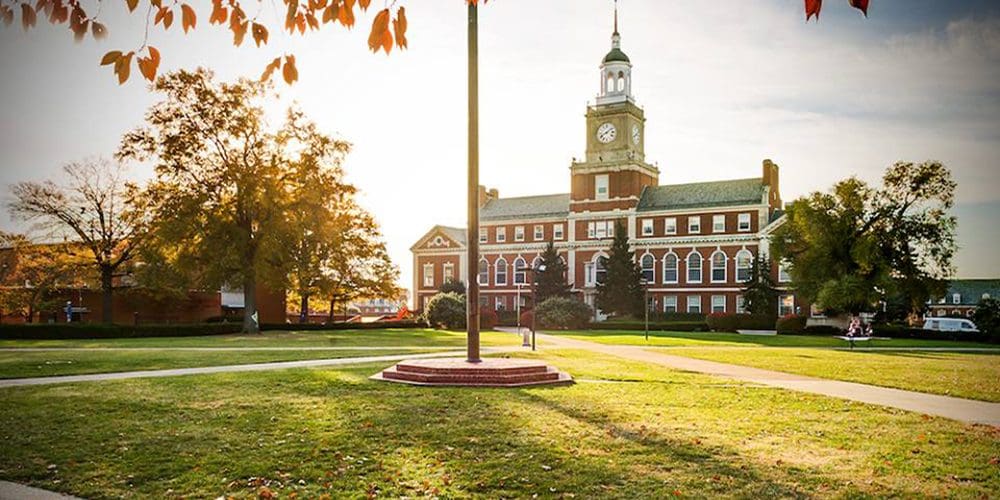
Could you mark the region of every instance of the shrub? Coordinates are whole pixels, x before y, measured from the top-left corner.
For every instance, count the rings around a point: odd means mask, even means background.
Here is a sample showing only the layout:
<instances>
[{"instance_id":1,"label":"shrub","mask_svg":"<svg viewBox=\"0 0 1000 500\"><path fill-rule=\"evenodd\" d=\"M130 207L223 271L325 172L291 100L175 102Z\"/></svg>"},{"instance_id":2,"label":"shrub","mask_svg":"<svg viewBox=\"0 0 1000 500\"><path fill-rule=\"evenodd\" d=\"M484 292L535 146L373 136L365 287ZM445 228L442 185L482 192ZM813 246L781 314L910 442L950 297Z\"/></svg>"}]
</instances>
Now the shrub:
<instances>
[{"instance_id":1,"label":"shrub","mask_svg":"<svg viewBox=\"0 0 1000 500\"><path fill-rule=\"evenodd\" d=\"M0 339L81 339L112 338L169 337L203 336L239 333L242 329L242 325L237 323L192 324L184 325L109 325L105 324L65 323L49 324L42 323L38 324L22 324L0 325Z\"/></svg>"},{"instance_id":2,"label":"shrub","mask_svg":"<svg viewBox=\"0 0 1000 500\"><path fill-rule=\"evenodd\" d=\"M520 323L522 327L526 327L530 328L532 325L532 321L534 314L533 310L522 311L520 318Z\"/></svg>"},{"instance_id":3,"label":"shrub","mask_svg":"<svg viewBox=\"0 0 1000 500\"><path fill-rule=\"evenodd\" d=\"M790 314L778 319L776 325L777 334L794 334L803 332L805 328L807 319L807 317Z\"/></svg>"},{"instance_id":4,"label":"shrub","mask_svg":"<svg viewBox=\"0 0 1000 500\"><path fill-rule=\"evenodd\" d=\"M843 330L838 327L831 325L815 325L805 327L801 333L809 335L827 335L831 336L844 334Z\"/></svg>"},{"instance_id":5,"label":"shrub","mask_svg":"<svg viewBox=\"0 0 1000 500\"><path fill-rule=\"evenodd\" d=\"M738 327L738 320L737 315L728 313L711 313L706 318L706 323L711 330L717 332L735 332Z\"/></svg>"},{"instance_id":6,"label":"shrub","mask_svg":"<svg viewBox=\"0 0 1000 500\"><path fill-rule=\"evenodd\" d=\"M649 331L667 331L690 332L705 332L709 331L708 325L702 321L651 322L649 324ZM615 322L606 321L602 322L593 322L588 324L586 328L594 330L609 330L642 331L645 329L645 322L639 321L621 321Z\"/></svg>"},{"instance_id":7,"label":"shrub","mask_svg":"<svg viewBox=\"0 0 1000 500\"><path fill-rule=\"evenodd\" d=\"M426 327L426 322L421 320L411 320L388 320L365 323L357 322L317 323L290 323L260 324L261 331L314 331L337 330L368 330L391 329L402 329L421 328Z\"/></svg>"},{"instance_id":8,"label":"shrub","mask_svg":"<svg viewBox=\"0 0 1000 500\"><path fill-rule=\"evenodd\" d=\"M588 305L578 300L570 298L552 297L539 304L537 309L539 326L549 328L570 329L584 327L593 317L593 311Z\"/></svg>"},{"instance_id":9,"label":"shrub","mask_svg":"<svg viewBox=\"0 0 1000 500\"><path fill-rule=\"evenodd\" d=\"M498 320L497 324L503 326L516 326L518 318L518 312L515 310L505 310L497 312Z\"/></svg>"},{"instance_id":10,"label":"shrub","mask_svg":"<svg viewBox=\"0 0 1000 500\"><path fill-rule=\"evenodd\" d=\"M875 336L895 338L911 338L935 340L951 340L966 341L987 342L996 341L990 339L989 335L983 332L978 333L958 331L940 331L926 330L918 328L911 328L904 325L885 324L873 326L873 333Z\"/></svg>"},{"instance_id":11,"label":"shrub","mask_svg":"<svg viewBox=\"0 0 1000 500\"><path fill-rule=\"evenodd\" d=\"M498 323L498 313L489 307L481 307L479 313L479 322L481 330L492 330Z\"/></svg>"},{"instance_id":12,"label":"shrub","mask_svg":"<svg viewBox=\"0 0 1000 500\"><path fill-rule=\"evenodd\" d=\"M1000 342L1000 299L994 298L988 298L980 301L977 306L972 319L980 331L992 342Z\"/></svg>"},{"instance_id":13,"label":"shrub","mask_svg":"<svg viewBox=\"0 0 1000 500\"><path fill-rule=\"evenodd\" d=\"M449 329L461 329L466 327L466 315L465 296L454 293L438 293L429 300L426 307L425 316L425 320L428 326Z\"/></svg>"}]
</instances>

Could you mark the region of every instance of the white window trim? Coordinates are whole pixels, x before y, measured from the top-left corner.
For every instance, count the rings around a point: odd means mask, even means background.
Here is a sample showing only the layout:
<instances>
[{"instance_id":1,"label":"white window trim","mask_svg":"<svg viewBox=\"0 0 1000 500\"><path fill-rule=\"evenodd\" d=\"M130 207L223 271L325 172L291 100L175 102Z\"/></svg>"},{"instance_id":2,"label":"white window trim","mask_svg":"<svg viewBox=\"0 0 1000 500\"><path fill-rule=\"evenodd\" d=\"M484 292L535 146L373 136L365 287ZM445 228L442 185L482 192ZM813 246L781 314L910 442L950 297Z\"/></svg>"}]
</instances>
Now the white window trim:
<instances>
[{"instance_id":1,"label":"white window trim","mask_svg":"<svg viewBox=\"0 0 1000 500\"><path fill-rule=\"evenodd\" d=\"M534 241L540 241L545 239L544 232L544 225L534 225L533 230L533 237Z\"/></svg>"},{"instance_id":2,"label":"white window trim","mask_svg":"<svg viewBox=\"0 0 1000 500\"><path fill-rule=\"evenodd\" d=\"M555 224L553 227L553 240L564 240L564 224Z\"/></svg>"},{"instance_id":3,"label":"white window trim","mask_svg":"<svg viewBox=\"0 0 1000 500\"><path fill-rule=\"evenodd\" d=\"M679 271L680 267L679 264L680 260L676 253L671 250L665 254L662 260L663 271L662 272L662 284L675 284L679 283ZM675 274L675 280L668 280L666 276L667 268L666 264L666 260L668 256L673 256L675 259L675 264L674 268Z\"/></svg>"},{"instance_id":4,"label":"white window trim","mask_svg":"<svg viewBox=\"0 0 1000 500\"><path fill-rule=\"evenodd\" d=\"M712 216L712 227L713 233L726 233L726 218L724 214L717 214ZM721 217L721 228L718 227L718 222Z\"/></svg>"},{"instance_id":5,"label":"white window trim","mask_svg":"<svg viewBox=\"0 0 1000 500\"><path fill-rule=\"evenodd\" d=\"M494 304L494 311L506 310L506 299L504 295L500 295L495 297ZM502 305L502 310L501 308Z\"/></svg>"},{"instance_id":6,"label":"white window trim","mask_svg":"<svg viewBox=\"0 0 1000 500\"><path fill-rule=\"evenodd\" d=\"M752 274L753 260L754 258L752 252L746 249L742 249L736 253L735 260L735 269L736 275L735 275L737 282L743 283L749 279ZM749 257L747 262L746 273L746 279L741 280L739 275L740 269L740 258L745 255Z\"/></svg>"},{"instance_id":7,"label":"white window trim","mask_svg":"<svg viewBox=\"0 0 1000 500\"><path fill-rule=\"evenodd\" d=\"M594 200L608 200L610 196L609 192L610 190L609 174L597 174L594 179ZM604 192L603 195L600 191L603 183Z\"/></svg>"},{"instance_id":8,"label":"white window trim","mask_svg":"<svg viewBox=\"0 0 1000 500\"><path fill-rule=\"evenodd\" d=\"M738 216L738 232L747 232L751 231L752 225L752 217L750 213L739 213ZM746 226L744 229L744 219Z\"/></svg>"},{"instance_id":9,"label":"white window trim","mask_svg":"<svg viewBox=\"0 0 1000 500\"><path fill-rule=\"evenodd\" d=\"M701 252L693 251L686 256L685 261L685 271L686 283L696 284L704 282L704 257L699 253ZM690 279L691 274L690 259L692 254L697 255L699 260L699 279L696 281Z\"/></svg>"},{"instance_id":10,"label":"white window trim","mask_svg":"<svg viewBox=\"0 0 1000 500\"><path fill-rule=\"evenodd\" d=\"M701 234L701 216L688 216L688 234ZM693 223L697 223L697 229L693 228Z\"/></svg>"},{"instance_id":11,"label":"white window trim","mask_svg":"<svg viewBox=\"0 0 1000 500\"><path fill-rule=\"evenodd\" d=\"M486 228L480 228L479 233L479 241L480 243L484 243L488 242L488 229Z\"/></svg>"},{"instance_id":12,"label":"white window trim","mask_svg":"<svg viewBox=\"0 0 1000 500\"><path fill-rule=\"evenodd\" d=\"M503 257L499 257L494 264L494 284L497 286L507 286L507 277L509 273L509 266L507 262ZM499 278L500 276L499 269L500 271L500 264L501 260L504 265L503 281L501 282Z\"/></svg>"},{"instance_id":13,"label":"white window trim","mask_svg":"<svg viewBox=\"0 0 1000 500\"><path fill-rule=\"evenodd\" d=\"M677 217L669 217L664 219L665 229L665 235L673 235L677 234Z\"/></svg>"},{"instance_id":14,"label":"white window trim","mask_svg":"<svg viewBox=\"0 0 1000 500\"><path fill-rule=\"evenodd\" d=\"M423 270L423 287L434 287L434 263L425 263L422 268Z\"/></svg>"},{"instance_id":15,"label":"white window trim","mask_svg":"<svg viewBox=\"0 0 1000 500\"><path fill-rule=\"evenodd\" d=\"M442 282L444 283L455 279L454 272L454 264L449 262L443 264L442 269L443 269L442 278Z\"/></svg>"},{"instance_id":16,"label":"white window trim","mask_svg":"<svg viewBox=\"0 0 1000 500\"><path fill-rule=\"evenodd\" d=\"M710 269L710 283L726 283L728 280L728 256L720 250L717 250L712 253L709 259ZM723 262L722 266L723 276L721 280L715 280L715 261L714 257L718 254L722 254L723 258Z\"/></svg>"},{"instance_id":17,"label":"white window trim","mask_svg":"<svg viewBox=\"0 0 1000 500\"><path fill-rule=\"evenodd\" d=\"M720 312L725 314L727 311L727 301L725 295L711 295L711 303L710 307L712 313ZM716 299L721 297L722 301L722 311L715 311L716 305Z\"/></svg>"},{"instance_id":18,"label":"white window trim","mask_svg":"<svg viewBox=\"0 0 1000 500\"><path fill-rule=\"evenodd\" d=\"M516 226L514 229L514 242L523 242L525 239L525 230L524 226Z\"/></svg>"},{"instance_id":19,"label":"white window trim","mask_svg":"<svg viewBox=\"0 0 1000 500\"><path fill-rule=\"evenodd\" d=\"M519 257L514 260L513 265L514 271L513 269L514 275L513 284L515 285L527 283L527 271L520 271L520 273L525 276L519 284L518 279L519 267L526 267L526 261L521 257ZM520 266L518 264L518 262L522 262Z\"/></svg>"},{"instance_id":20,"label":"white window trim","mask_svg":"<svg viewBox=\"0 0 1000 500\"><path fill-rule=\"evenodd\" d=\"M704 312L701 306L701 295L687 295L686 307L685 312L692 313L691 306L696 303L698 307L697 313L700 314ZM692 301L696 298L696 302Z\"/></svg>"},{"instance_id":21,"label":"white window trim","mask_svg":"<svg viewBox=\"0 0 1000 500\"><path fill-rule=\"evenodd\" d=\"M650 253L645 253L639 259L641 274L642 277L645 278L647 268L645 268L644 264L648 256L649 261L651 265L649 269L652 279L648 280L646 284L649 285L656 284L656 280L655 267L656 259L654 255Z\"/></svg>"},{"instance_id":22,"label":"white window trim","mask_svg":"<svg viewBox=\"0 0 1000 500\"><path fill-rule=\"evenodd\" d=\"M665 295L662 300L663 304L662 305L662 309L664 313L668 313L667 312L668 299L673 299L673 303L674 313L678 312L677 297L676 295Z\"/></svg>"},{"instance_id":23,"label":"white window trim","mask_svg":"<svg viewBox=\"0 0 1000 500\"><path fill-rule=\"evenodd\" d=\"M778 269L778 283L786 283L791 282L791 278L787 271L787 265L782 262L779 262Z\"/></svg>"},{"instance_id":24,"label":"white window trim","mask_svg":"<svg viewBox=\"0 0 1000 500\"><path fill-rule=\"evenodd\" d=\"M654 235L654 223L653 219L642 219L642 235L646 236L650 236Z\"/></svg>"},{"instance_id":25,"label":"white window trim","mask_svg":"<svg viewBox=\"0 0 1000 500\"><path fill-rule=\"evenodd\" d=\"M477 281L479 285L484 286L488 286L489 282L489 262L484 258L480 259L480 264L485 263L486 265L486 271L485 275L486 279L484 282L481 278L483 276L479 268L477 265Z\"/></svg>"},{"instance_id":26,"label":"white window trim","mask_svg":"<svg viewBox=\"0 0 1000 500\"><path fill-rule=\"evenodd\" d=\"M499 242L506 242L506 228L504 227L498 227L496 230L496 241Z\"/></svg>"}]
</instances>

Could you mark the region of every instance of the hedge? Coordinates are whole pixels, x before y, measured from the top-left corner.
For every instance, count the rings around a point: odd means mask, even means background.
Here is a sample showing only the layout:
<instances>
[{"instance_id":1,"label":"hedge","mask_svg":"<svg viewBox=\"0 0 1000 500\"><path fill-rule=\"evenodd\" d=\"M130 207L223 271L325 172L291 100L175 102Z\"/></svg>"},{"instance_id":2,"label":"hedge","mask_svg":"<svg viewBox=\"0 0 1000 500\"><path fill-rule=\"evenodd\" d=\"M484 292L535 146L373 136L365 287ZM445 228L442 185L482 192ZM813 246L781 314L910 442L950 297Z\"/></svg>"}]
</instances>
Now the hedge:
<instances>
[{"instance_id":1,"label":"hedge","mask_svg":"<svg viewBox=\"0 0 1000 500\"><path fill-rule=\"evenodd\" d=\"M788 315L777 320L775 328L778 334L798 334L803 332L806 327L807 318L803 316L792 315Z\"/></svg>"},{"instance_id":2,"label":"hedge","mask_svg":"<svg viewBox=\"0 0 1000 500\"><path fill-rule=\"evenodd\" d=\"M426 328L426 323L416 320L403 320L399 321L382 321L365 323L357 322L340 322L327 324L305 323L307 324L293 323L284 323L262 324L260 328L264 331L313 331L336 330L368 330L391 329Z\"/></svg>"},{"instance_id":3,"label":"hedge","mask_svg":"<svg viewBox=\"0 0 1000 500\"><path fill-rule=\"evenodd\" d=\"M706 318L706 323L713 331L720 332L735 332L738 330L770 330L775 328L775 318L767 315L737 314L727 313L711 313Z\"/></svg>"},{"instance_id":4,"label":"hedge","mask_svg":"<svg viewBox=\"0 0 1000 500\"><path fill-rule=\"evenodd\" d=\"M243 326L238 323L192 324L182 325L117 325L72 323L0 325L0 339L24 339L29 340L40 339L96 339L119 338L164 337L181 337L215 335L239 333Z\"/></svg>"},{"instance_id":5,"label":"hedge","mask_svg":"<svg viewBox=\"0 0 1000 500\"><path fill-rule=\"evenodd\" d=\"M991 342L990 336L984 332L977 333L956 331L943 331L927 330L899 325L884 324L873 326L873 335L879 337L902 338L937 340L965 341L982 342Z\"/></svg>"},{"instance_id":6,"label":"hedge","mask_svg":"<svg viewBox=\"0 0 1000 500\"><path fill-rule=\"evenodd\" d=\"M702 332L709 331L708 325L702 321L678 321L674 322L649 322L649 331L672 331L695 332ZM640 321L618 321L612 322L607 321L603 322L592 322L586 328L593 330L614 330L641 331L645 330L645 323Z\"/></svg>"}]
</instances>

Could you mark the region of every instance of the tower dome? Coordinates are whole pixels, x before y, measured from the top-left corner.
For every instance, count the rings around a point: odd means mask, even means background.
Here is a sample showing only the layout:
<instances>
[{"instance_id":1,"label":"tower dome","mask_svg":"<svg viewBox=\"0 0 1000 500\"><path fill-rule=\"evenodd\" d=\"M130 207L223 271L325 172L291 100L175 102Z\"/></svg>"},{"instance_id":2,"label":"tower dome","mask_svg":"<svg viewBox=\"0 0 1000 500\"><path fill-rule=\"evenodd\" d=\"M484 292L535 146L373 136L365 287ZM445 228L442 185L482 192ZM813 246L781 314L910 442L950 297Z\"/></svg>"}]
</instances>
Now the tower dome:
<instances>
[{"instance_id":1,"label":"tower dome","mask_svg":"<svg viewBox=\"0 0 1000 500\"><path fill-rule=\"evenodd\" d=\"M597 104L608 104L633 100L631 92L631 63L629 58L621 49L621 37L618 31L618 23L617 0L614 11L614 30L612 36L611 49L603 59L600 68L600 91L597 97Z\"/></svg>"}]
</instances>

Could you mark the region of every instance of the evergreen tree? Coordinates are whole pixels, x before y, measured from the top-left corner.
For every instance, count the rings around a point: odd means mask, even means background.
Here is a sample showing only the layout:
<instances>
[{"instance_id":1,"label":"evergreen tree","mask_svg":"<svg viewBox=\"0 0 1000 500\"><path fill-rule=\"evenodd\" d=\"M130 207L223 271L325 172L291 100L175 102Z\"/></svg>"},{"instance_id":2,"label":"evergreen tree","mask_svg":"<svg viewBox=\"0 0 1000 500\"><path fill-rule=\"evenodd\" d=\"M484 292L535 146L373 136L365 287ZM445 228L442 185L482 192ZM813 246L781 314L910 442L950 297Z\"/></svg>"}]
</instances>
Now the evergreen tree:
<instances>
[{"instance_id":1,"label":"evergreen tree","mask_svg":"<svg viewBox=\"0 0 1000 500\"><path fill-rule=\"evenodd\" d=\"M745 283L742 292L744 300L744 309L751 314L777 317L777 297L778 293L771 275L771 268L770 261L762 256L759 256L752 261L749 278Z\"/></svg>"},{"instance_id":2,"label":"evergreen tree","mask_svg":"<svg viewBox=\"0 0 1000 500\"><path fill-rule=\"evenodd\" d=\"M570 297L570 287L567 283L566 277L567 273L567 266L559 257L554 247L554 243L550 240L547 247L541 257L541 265L544 266L544 271L535 271L536 296L536 300L539 304L552 297Z\"/></svg>"},{"instance_id":3,"label":"evergreen tree","mask_svg":"<svg viewBox=\"0 0 1000 500\"><path fill-rule=\"evenodd\" d=\"M617 223L615 230L615 234L608 258L602 258L602 263L606 271L605 281L597 284L596 306L606 314L639 316L643 313L644 292L641 282L642 271L635 260L633 251L629 248L627 232L623 224Z\"/></svg>"}]
</instances>

